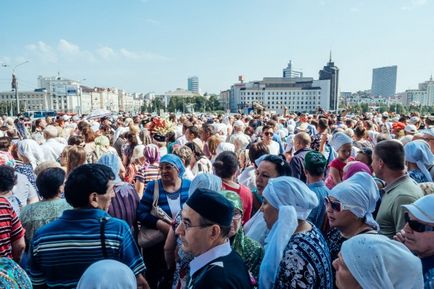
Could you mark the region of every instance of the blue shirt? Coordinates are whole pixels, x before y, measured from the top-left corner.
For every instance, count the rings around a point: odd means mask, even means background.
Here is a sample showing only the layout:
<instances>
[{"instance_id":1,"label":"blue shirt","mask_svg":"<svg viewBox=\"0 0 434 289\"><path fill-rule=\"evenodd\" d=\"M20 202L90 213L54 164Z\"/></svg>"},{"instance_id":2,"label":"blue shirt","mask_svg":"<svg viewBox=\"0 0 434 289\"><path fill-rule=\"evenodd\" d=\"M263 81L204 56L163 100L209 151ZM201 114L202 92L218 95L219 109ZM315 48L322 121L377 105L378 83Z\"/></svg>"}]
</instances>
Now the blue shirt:
<instances>
[{"instance_id":1,"label":"blue shirt","mask_svg":"<svg viewBox=\"0 0 434 289\"><path fill-rule=\"evenodd\" d=\"M324 202L325 197L326 197L330 194L330 190L325 185L324 181L321 181L313 183L307 185L316 195L319 201L319 205L311 211L310 215L308 216L308 220L309 220L318 228L322 228L323 223L326 210Z\"/></svg>"},{"instance_id":2,"label":"blue shirt","mask_svg":"<svg viewBox=\"0 0 434 289\"><path fill-rule=\"evenodd\" d=\"M34 285L46 285L50 288L75 288L84 272L91 264L104 258L101 242L100 226L102 217L110 217L105 211L98 209L74 209L64 211L60 218L40 228L34 236L31 247L28 273ZM137 275L144 272L145 266L137 246L126 222L116 218L109 218L104 230L107 258L117 260L127 265Z\"/></svg>"}]
</instances>

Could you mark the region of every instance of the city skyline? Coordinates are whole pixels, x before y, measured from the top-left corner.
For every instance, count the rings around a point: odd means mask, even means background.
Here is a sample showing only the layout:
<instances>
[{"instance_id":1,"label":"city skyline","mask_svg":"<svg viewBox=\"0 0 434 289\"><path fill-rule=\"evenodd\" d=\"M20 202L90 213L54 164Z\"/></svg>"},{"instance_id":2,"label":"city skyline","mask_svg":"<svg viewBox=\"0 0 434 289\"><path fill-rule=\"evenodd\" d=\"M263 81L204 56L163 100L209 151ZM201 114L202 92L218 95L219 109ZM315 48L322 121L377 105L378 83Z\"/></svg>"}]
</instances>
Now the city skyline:
<instances>
[{"instance_id":1,"label":"city skyline","mask_svg":"<svg viewBox=\"0 0 434 289\"><path fill-rule=\"evenodd\" d=\"M10 90L12 67L27 60L31 62L16 68L19 89L28 90L36 88L38 75L53 76L58 74L62 77L81 81L83 85L121 88L131 92L152 92L161 93L178 88L186 88L186 79L193 74L200 77L201 92L218 93L236 83L239 75L243 75L247 81L259 80L265 77L280 76L288 61L292 60L294 70L301 70L304 76L318 78L318 72L328 60L330 49L335 65L340 69L339 82L340 91L353 91L370 89L373 68L394 65L398 66L397 92L413 88L434 74L434 39L428 36L434 29L434 20L430 15L434 9L434 0L365 1L323 0L300 1L276 0L206 1L194 0L182 1L170 0L46 1L20 1L4 0L0 5L3 11L14 11L14 13L4 13L0 19L2 48L0 52L0 64L6 64L11 67L0 67L0 91Z\"/></svg>"}]
</instances>

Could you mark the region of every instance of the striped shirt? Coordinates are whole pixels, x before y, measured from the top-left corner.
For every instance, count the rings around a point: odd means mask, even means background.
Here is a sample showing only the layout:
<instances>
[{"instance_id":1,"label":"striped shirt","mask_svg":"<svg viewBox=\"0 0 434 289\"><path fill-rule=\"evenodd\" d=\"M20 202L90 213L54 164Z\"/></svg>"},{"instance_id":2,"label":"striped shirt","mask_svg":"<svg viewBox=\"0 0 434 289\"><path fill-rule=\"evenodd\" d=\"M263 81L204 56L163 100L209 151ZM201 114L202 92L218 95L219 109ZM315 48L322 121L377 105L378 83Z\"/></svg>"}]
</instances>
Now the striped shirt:
<instances>
[{"instance_id":1,"label":"striped shirt","mask_svg":"<svg viewBox=\"0 0 434 289\"><path fill-rule=\"evenodd\" d=\"M8 200L4 197L0 197L0 257L7 257L12 258L12 243L18 240L24 236L25 232L20 221Z\"/></svg>"},{"instance_id":2,"label":"striped shirt","mask_svg":"<svg viewBox=\"0 0 434 289\"><path fill-rule=\"evenodd\" d=\"M133 185L125 182L121 182L114 185L115 197L111 199L111 204L109 208L108 213L113 217L121 219L127 222L133 232L137 225L136 214L136 210L140 199Z\"/></svg>"},{"instance_id":3,"label":"striped shirt","mask_svg":"<svg viewBox=\"0 0 434 289\"><path fill-rule=\"evenodd\" d=\"M101 218L110 216L101 209L75 209L64 211L60 218L40 228L34 236L30 250L29 275L34 285L45 285L49 288L76 288L78 282L83 273L92 263L104 259L100 234ZM107 222L104 230L107 258L117 260L127 265L137 275L144 272L145 265L127 224L120 219L110 218Z\"/></svg>"},{"instance_id":4,"label":"striped shirt","mask_svg":"<svg viewBox=\"0 0 434 289\"><path fill-rule=\"evenodd\" d=\"M150 228L156 228L156 224L158 220L156 217L150 214L152 208L154 189L154 185L155 181L151 181L147 186L138 207L137 212L137 219L144 225ZM165 192L161 181L162 180L158 180L159 190L158 206L166 212L170 216L176 215L177 212L173 213L169 205L168 198L169 194L171 198L176 199L179 195L180 205L180 209L188 198L188 193L191 181L186 179L182 179L181 187L178 191L173 193L169 193Z\"/></svg>"}]
</instances>

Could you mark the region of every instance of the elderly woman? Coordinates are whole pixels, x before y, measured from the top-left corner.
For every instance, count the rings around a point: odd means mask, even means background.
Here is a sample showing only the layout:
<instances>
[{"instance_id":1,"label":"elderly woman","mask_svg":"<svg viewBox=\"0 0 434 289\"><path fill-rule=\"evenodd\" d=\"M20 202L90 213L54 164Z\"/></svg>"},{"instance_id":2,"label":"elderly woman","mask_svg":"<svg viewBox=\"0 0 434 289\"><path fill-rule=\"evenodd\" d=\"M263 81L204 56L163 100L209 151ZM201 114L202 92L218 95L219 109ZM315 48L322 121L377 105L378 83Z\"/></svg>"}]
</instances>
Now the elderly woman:
<instances>
[{"instance_id":1,"label":"elderly woman","mask_svg":"<svg viewBox=\"0 0 434 289\"><path fill-rule=\"evenodd\" d=\"M36 188L36 177L33 171L38 165L44 161L43 152L39 144L35 141L31 139L26 139L18 142L17 145L17 154L20 161L21 162L17 162L15 167L16 171L25 175L26 175L31 184Z\"/></svg>"},{"instance_id":2,"label":"elderly woman","mask_svg":"<svg viewBox=\"0 0 434 289\"><path fill-rule=\"evenodd\" d=\"M270 179L275 178L282 176L290 176L290 168L288 163L283 156L267 155L263 155L254 162L257 167L256 172L256 183L258 198L262 198L262 194ZM257 211L245 225L244 223L244 229L247 236L259 242L263 245L266 235L268 234L268 230L263 218L263 215L261 211ZM259 207L260 207L262 200L260 200ZM255 201L254 204L255 207Z\"/></svg>"},{"instance_id":3,"label":"elderly woman","mask_svg":"<svg viewBox=\"0 0 434 289\"><path fill-rule=\"evenodd\" d=\"M22 224L25 229L25 236L26 244L29 245L35 232L44 225L60 217L64 210L73 209L65 200L61 198L65 177L65 172L62 168L56 167L52 167L44 170L39 174L36 181L40 196L43 197L41 201L36 203L30 204L24 207L20 213L20 217Z\"/></svg>"},{"instance_id":4,"label":"elderly woman","mask_svg":"<svg viewBox=\"0 0 434 289\"><path fill-rule=\"evenodd\" d=\"M374 179L367 172L358 172L350 178L334 187L331 191L330 195L325 200L328 219L331 229L327 235L327 239L332 259L336 258L344 241L352 237L360 234L369 233L376 234L379 227L372 214L376 208L376 204L380 196Z\"/></svg>"},{"instance_id":5,"label":"elderly woman","mask_svg":"<svg viewBox=\"0 0 434 289\"><path fill-rule=\"evenodd\" d=\"M157 181L152 181L147 185L143 196L139 204L137 211L137 218L140 223L148 228L156 229L163 233L166 237L172 225L152 215L151 211L154 199L154 190L158 187L159 192L158 201L158 206L169 216L173 218L178 214L188 197L188 192L191 181L182 178L184 171L184 167L180 158L172 154L167 154L161 158L159 166L161 179ZM164 271L166 267L164 263L163 253L164 241L152 247L144 250L144 259L147 266L147 279L151 287L156 285L161 276L162 271Z\"/></svg>"},{"instance_id":6,"label":"elderly woman","mask_svg":"<svg viewBox=\"0 0 434 289\"><path fill-rule=\"evenodd\" d=\"M128 224L133 234L137 232L137 227L136 212L139 201L139 198L134 186L128 183L124 182L120 179L120 169L122 165L121 161L118 155L109 152L102 155L97 163L105 165L111 168L112 171L115 176L113 189L115 193L115 197L111 199L111 204L108 211L109 214L114 217L125 220Z\"/></svg>"},{"instance_id":7,"label":"elderly woman","mask_svg":"<svg viewBox=\"0 0 434 289\"><path fill-rule=\"evenodd\" d=\"M381 235L362 234L354 237L344 243L338 258L332 263L336 271L336 282L339 289L410 289L423 289L422 266L420 260L415 256L402 244L398 242Z\"/></svg>"},{"instance_id":8,"label":"elderly woman","mask_svg":"<svg viewBox=\"0 0 434 289\"><path fill-rule=\"evenodd\" d=\"M258 280L259 272L259 268L264 254L263 249L259 243L245 236L244 231L241 226L241 222L243 215L243 207L240 196L232 191L222 191L221 193L233 204L235 209L231 226L231 229L228 236L230 240L231 246L242 258L248 269L251 274Z\"/></svg>"},{"instance_id":9,"label":"elderly woman","mask_svg":"<svg viewBox=\"0 0 434 289\"><path fill-rule=\"evenodd\" d=\"M160 178L159 166L160 156L160 151L157 145L153 144L147 144L143 149L143 164L138 170L134 178L135 180L135 184L136 190L140 197L143 197L143 192L145 188L150 181L156 180Z\"/></svg>"},{"instance_id":10,"label":"elderly woman","mask_svg":"<svg viewBox=\"0 0 434 289\"><path fill-rule=\"evenodd\" d=\"M326 242L318 228L306 220L310 213L319 203L315 193L309 189L305 183L293 177L280 177L269 181L263 193L264 201L261 207L267 227L270 231L266 241L264 258L260 267L259 284L259 289L308 288L320 288L324 289L333 288L333 279L330 254Z\"/></svg>"},{"instance_id":11,"label":"elderly woman","mask_svg":"<svg viewBox=\"0 0 434 289\"><path fill-rule=\"evenodd\" d=\"M405 155L405 159L409 176L418 183L429 182L433 182L431 175L428 170L428 167L434 165L434 157L427 142L423 140L416 140L408 143L404 146Z\"/></svg>"}]
</instances>

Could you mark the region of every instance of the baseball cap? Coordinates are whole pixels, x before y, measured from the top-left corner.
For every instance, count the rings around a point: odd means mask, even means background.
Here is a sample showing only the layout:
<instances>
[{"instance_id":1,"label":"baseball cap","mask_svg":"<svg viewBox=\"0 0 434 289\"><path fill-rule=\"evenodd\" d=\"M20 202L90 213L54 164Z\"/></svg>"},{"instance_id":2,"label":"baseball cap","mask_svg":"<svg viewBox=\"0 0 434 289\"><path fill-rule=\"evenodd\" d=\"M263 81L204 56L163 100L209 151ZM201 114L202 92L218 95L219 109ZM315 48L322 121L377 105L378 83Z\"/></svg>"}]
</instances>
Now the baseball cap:
<instances>
[{"instance_id":1,"label":"baseball cap","mask_svg":"<svg viewBox=\"0 0 434 289\"><path fill-rule=\"evenodd\" d=\"M419 122L420 122L420 118L416 116L414 116L410 118L409 123L411 124L415 124Z\"/></svg>"},{"instance_id":2,"label":"baseball cap","mask_svg":"<svg viewBox=\"0 0 434 289\"><path fill-rule=\"evenodd\" d=\"M422 197L413 203L408 205L403 205L403 207L407 209L411 214L419 220L426 223L434 224L434 210L431 208L434 208L434 196L433 194Z\"/></svg>"},{"instance_id":3,"label":"baseball cap","mask_svg":"<svg viewBox=\"0 0 434 289\"><path fill-rule=\"evenodd\" d=\"M417 129L415 125L413 124L409 124L405 126L404 131L408 133L414 134L417 133Z\"/></svg>"}]
</instances>

